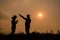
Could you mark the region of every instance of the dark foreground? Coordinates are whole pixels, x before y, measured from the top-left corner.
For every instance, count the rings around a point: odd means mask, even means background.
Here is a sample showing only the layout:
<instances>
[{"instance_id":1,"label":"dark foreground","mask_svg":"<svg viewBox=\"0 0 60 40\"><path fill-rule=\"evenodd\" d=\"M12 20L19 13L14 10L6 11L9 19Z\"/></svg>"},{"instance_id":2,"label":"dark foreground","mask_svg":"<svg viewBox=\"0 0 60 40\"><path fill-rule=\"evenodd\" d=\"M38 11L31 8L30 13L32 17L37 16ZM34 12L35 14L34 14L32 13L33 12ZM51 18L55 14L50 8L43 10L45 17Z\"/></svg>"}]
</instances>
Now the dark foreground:
<instances>
[{"instance_id":1,"label":"dark foreground","mask_svg":"<svg viewBox=\"0 0 60 40\"><path fill-rule=\"evenodd\" d=\"M23 34L25 33L18 34L14 34L4 35L0 34L0 40L60 40L60 34L51 34L45 33L47 34L43 34L32 32L34 33L28 34Z\"/></svg>"}]
</instances>

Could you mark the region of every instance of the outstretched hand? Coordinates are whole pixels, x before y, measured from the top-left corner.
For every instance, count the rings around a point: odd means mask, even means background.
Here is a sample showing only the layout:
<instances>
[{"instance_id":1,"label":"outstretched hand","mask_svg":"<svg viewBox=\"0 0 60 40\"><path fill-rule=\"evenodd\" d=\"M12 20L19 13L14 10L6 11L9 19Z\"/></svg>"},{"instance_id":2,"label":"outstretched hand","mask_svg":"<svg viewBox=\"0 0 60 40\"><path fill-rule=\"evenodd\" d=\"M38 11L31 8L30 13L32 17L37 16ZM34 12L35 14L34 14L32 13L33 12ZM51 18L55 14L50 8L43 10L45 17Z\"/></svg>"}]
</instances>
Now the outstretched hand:
<instances>
[{"instance_id":1,"label":"outstretched hand","mask_svg":"<svg viewBox=\"0 0 60 40\"><path fill-rule=\"evenodd\" d=\"M18 21L19 20L16 20L16 24Z\"/></svg>"},{"instance_id":2,"label":"outstretched hand","mask_svg":"<svg viewBox=\"0 0 60 40\"><path fill-rule=\"evenodd\" d=\"M18 20L17 21L18 23Z\"/></svg>"},{"instance_id":3,"label":"outstretched hand","mask_svg":"<svg viewBox=\"0 0 60 40\"><path fill-rule=\"evenodd\" d=\"M20 16L21 16L21 14L17 14Z\"/></svg>"},{"instance_id":4,"label":"outstretched hand","mask_svg":"<svg viewBox=\"0 0 60 40\"><path fill-rule=\"evenodd\" d=\"M22 14L17 14L20 16Z\"/></svg>"}]
</instances>

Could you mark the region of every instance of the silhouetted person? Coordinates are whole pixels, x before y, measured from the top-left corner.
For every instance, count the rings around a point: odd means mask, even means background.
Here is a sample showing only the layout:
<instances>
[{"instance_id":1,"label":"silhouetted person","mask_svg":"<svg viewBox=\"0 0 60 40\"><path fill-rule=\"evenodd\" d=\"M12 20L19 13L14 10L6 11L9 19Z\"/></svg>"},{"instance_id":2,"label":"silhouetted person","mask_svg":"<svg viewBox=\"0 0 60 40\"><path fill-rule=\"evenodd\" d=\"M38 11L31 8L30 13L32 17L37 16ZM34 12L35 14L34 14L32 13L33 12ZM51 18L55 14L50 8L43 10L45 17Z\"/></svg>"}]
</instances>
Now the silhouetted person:
<instances>
[{"instance_id":1,"label":"silhouetted person","mask_svg":"<svg viewBox=\"0 0 60 40\"><path fill-rule=\"evenodd\" d=\"M29 34L30 26L31 21L29 13L27 16L27 18L26 18L19 14L20 18L21 16L25 21L25 28L26 34Z\"/></svg>"},{"instance_id":2,"label":"silhouetted person","mask_svg":"<svg viewBox=\"0 0 60 40\"><path fill-rule=\"evenodd\" d=\"M16 29L16 25L18 21L17 19L16 21L17 16L15 14L12 18L12 22L11 20L12 24L12 28L11 26L12 32L12 34L14 34Z\"/></svg>"}]
</instances>

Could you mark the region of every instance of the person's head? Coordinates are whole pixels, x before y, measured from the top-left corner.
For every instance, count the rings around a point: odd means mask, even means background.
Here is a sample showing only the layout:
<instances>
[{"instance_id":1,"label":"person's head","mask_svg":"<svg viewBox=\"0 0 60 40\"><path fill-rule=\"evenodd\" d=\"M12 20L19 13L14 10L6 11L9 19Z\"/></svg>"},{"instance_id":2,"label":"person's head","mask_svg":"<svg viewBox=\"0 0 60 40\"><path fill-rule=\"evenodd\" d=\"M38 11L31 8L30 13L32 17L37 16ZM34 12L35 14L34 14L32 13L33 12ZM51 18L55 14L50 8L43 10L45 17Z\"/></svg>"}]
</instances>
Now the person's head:
<instances>
[{"instance_id":1,"label":"person's head","mask_svg":"<svg viewBox=\"0 0 60 40\"><path fill-rule=\"evenodd\" d=\"M28 13L27 18L30 18L30 15Z\"/></svg>"},{"instance_id":2,"label":"person's head","mask_svg":"<svg viewBox=\"0 0 60 40\"><path fill-rule=\"evenodd\" d=\"M12 19L16 19L17 17L15 14L12 18Z\"/></svg>"}]
</instances>

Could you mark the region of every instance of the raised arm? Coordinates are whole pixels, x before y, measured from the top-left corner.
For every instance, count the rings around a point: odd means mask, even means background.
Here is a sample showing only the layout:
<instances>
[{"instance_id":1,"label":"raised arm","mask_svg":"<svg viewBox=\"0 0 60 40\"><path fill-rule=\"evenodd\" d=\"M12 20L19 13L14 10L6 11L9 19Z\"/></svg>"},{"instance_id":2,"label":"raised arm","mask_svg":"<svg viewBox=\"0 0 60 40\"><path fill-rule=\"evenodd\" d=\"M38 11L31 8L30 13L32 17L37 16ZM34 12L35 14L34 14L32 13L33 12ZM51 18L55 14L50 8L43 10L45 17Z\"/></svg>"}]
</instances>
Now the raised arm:
<instances>
[{"instance_id":1,"label":"raised arm","mask_svg":"<svg viewBox=\"0 0 60 40\"><path fill-rule=\"evenodd\" d=\"M15 23L17 24L18 20L17 19Z\"/></svg>"},{"instance_id":2,"label":"raised arm","mask_svg":"<svg viewBox=\"0 0 60 40\"><path fill-rule=\"evenodd\" d=\"M26 18L19 14L20 18L21 16L25 21L26 19Z\"/></svg>"}]
</instances>

